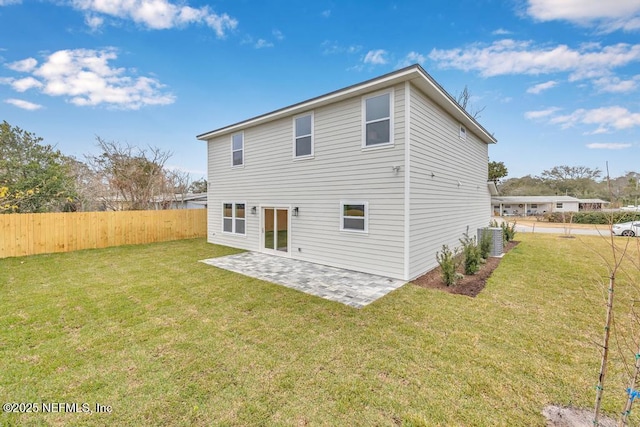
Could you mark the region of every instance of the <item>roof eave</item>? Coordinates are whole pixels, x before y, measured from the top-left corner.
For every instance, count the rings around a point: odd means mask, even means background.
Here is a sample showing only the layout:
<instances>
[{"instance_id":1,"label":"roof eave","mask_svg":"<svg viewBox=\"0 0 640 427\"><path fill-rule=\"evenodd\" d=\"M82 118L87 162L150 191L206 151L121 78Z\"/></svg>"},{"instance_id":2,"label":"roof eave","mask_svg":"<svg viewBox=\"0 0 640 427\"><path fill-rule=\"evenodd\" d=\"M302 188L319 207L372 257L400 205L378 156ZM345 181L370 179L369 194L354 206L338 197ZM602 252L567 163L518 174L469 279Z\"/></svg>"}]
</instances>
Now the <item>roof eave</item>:
<instances>
[{"instance_id":1,"label":"roof eave","mask_svg":"<svg viewBox=\"0 0 640 427\"><path fill-rule=\"evenodd\" d=\"M415 64L405 68L341 89L258 116L198 135L197 140L206 141L214 137L238 131L280 118L294 115L345 99L406 81L410 81L430 96L435 99L440 106L480 137L482 141L488 144L498 142L495 138L470 115L419 65Z\"/></svg>"}]
</instances>

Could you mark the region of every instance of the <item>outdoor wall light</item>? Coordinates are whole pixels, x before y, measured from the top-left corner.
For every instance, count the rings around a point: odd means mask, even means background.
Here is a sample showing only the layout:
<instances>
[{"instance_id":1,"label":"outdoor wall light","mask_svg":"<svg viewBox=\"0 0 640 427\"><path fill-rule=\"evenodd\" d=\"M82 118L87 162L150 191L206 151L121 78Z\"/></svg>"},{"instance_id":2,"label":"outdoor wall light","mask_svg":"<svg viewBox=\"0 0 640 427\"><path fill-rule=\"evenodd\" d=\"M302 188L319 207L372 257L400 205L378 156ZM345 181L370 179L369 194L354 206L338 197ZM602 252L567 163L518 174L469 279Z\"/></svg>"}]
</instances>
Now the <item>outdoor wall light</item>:
<instances>
[{"instance_id":1,"label":"outdoor wall light","mask_svg":"<svg viewBox=\"0 0 640 427\"><path fill-rule=\"evenodd\" d=\"M299 209L298 207L294 207L292 213L292 214L294 217L298 217L299 213Z\"/></svg>"},{"instance_id":2,"label":"outdoor wall light","mask_svg":"<svg viewBox=\"0 0 640 427\"><path fill-rule=\"evenodd\" d=\"M255 206L254 205L251 209L251 214L255 215L257 212L257 207Z\"/></svg>"}]
</instances>

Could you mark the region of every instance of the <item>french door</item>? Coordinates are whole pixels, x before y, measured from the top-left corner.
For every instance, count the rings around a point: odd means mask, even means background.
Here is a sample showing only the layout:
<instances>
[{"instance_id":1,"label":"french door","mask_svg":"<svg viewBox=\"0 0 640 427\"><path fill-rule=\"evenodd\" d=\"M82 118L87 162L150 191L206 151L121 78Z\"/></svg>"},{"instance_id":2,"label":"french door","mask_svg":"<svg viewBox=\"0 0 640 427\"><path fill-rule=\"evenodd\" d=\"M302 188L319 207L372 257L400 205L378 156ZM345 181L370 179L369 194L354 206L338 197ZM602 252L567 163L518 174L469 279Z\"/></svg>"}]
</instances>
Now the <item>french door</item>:
<instances>
[{"instance_id":1,"label":"french door","mask_svg":"<svg viewBox=\"0 0 640 427\"><path fill-rule=\"evenodd\" d=\"M285 253L289 253L289 212L288 208L263 208L263 222L262 220L263 227L262 231L263 237L263 250L267 252Z\"/></svg>"}]
</instances>

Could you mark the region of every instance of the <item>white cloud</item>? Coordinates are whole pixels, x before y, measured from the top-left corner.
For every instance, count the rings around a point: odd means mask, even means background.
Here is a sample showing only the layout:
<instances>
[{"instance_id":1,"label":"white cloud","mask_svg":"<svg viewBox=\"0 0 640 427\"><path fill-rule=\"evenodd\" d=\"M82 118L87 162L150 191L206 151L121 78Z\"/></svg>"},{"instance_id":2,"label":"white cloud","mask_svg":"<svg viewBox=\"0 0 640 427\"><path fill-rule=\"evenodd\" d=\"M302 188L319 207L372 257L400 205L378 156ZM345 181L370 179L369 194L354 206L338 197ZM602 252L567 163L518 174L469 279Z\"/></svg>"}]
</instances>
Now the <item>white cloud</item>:
<instances>
[{"instance_id":1,"label":"white cloud","mask_svg":"<svg viewBox=\"0 0 640 427\"><path fill-rule=\"evenodd\" d=\"M552 107L543 110L531 111L525 113L525 118L533 120L548 117L552 115L556 112L560 110L560 108L556 107Z\"/></svg>"},{"instance_id":2,"label":"white cloud","mask_svg":"<svg viewBox=\"0 0 640 427\"><path fill-rule=\"evenodd\" d=\"M280 30L275 29L272 31L272 35L277 39L275 40L281 41L285 38L283 34Z\"/></svg>"},{"instance_id":3,"label":"white cloud","mask_svg":"<svg viewBox=\"0 0 640 427\"><path fill-rule=\"evenodd\" d=\"M565 20L583 26L594 26L604 32L612 32L618 30L632 31L640 29L640 3L636 0L617 0L613 1L591 0L528 0L527 13L533 18L540 21Z\"/></svg>"},{"instance_id":4,"label":"white cloud","mask_svg":"<svg viewBox=\"0 0 640 427\"><path fill-rule=\"evenodd\" d=\"M33 58L28 58L26 59L7 64L6 67L14 71L21 72L30 72L35 68L37 64L37 60Z\"/></svg>"},{"instance_id":5,"label":"white cloud","mask_svg":"<svg viewBox=\"0 0 640 427\"><path fill-rule=\"evenodd\" d=\"M447 50L433 49L428 57L437 62L440 67L459 69L467 71L476 70L486 77L513 74L521 74L536 75L563 72L570 73L569 80L574 81L582 79L606 76L615 68L627 65L631 63L640 61L640 44L632 45L621 43L614 45L602 47L593 44L584 45L577 49L572 49L565 45L548 46L534 46L531 41L519 41L508 39L504 39L488 45L474 44L466 47Z\"/></svg>"},{"instance_id":6,"label":"white cloud","mask_svg":"<svg viewBox=\"0 0 640 427\"><path fill-rule=\"evenodd\" d=\"M640 75L637 75L627 80L623 80L617 77L612 76L604 77L597 79L593 81L594 85L598 88L600 92L617 93L628 93L633 92L638 89L640 82Z\"/></svg>"},{"instance_id":7,"label":"white cloud","mask_svg":"<svg viewBox=\"0 0 640 427\"><path fill-rule=\"evenodd\" d=\"M26 101L25 100L15 99L11 98L13 99L7 99L3 102L13 105L19 108L31 111L37 110L42 108L42 105L37 104Z\"/></svg>"},{"instance_id":8,"label":"white cloud","mask_svg":"<svg viewBox=\"0 0 640 427\"><path fill-rule=\"evenodd\" d=\"M175 97L164 90L164 86L157 79L136 76L129 70L110 66L109 61L117 59L117 52L113 49L97 50L78 49L58 51L48 56L39 67L21 67L31 72L32 76L3 82L10 83L17 92L36 88L46 95L63 97L73 104L80 106L90 106L105 105L125 109L138 109L143 106L152 105L166 105L175 102Z\"/></svg>"},{"instance_id":9,"label":"white cloud","mask_svg":"<svg viewBox=\"0 0 640 427\"><path fill-rule=\"evenodd\" d=\"M323 55L338 54L346 53L349 54L353 54L358 52L362 50L362 45L357 45L343 46L336 42L325 40L321 45L323 49Z\"/></svg>"},{"instance_id":10,"label":"white cloud","mask_svg":"<svg viewBox=\"0 0 640 427\"><path fill-rule=\"evenodd\" d=\"M604 107L593 109L579 109L570 114L554 117L549 122L553 124L559 124L564 129L572 127L580 124L589 125L597 125L596 130L588 133L593 134L609 133L612 129L619 130L640 126L640 113L633 113L623 107L617 106Z\"/></svg>"},{"instance_id":11,"label":"white cloud","mask_svg":"<svg viewBox=\"0 0 640 427\"><path fill-rule=\"evenodd\" d=\"M129 19L137 23L152 29L167 29L192 24L205 24L214 30L219 38L224 37L227 31L236 29L238 21L225 13L219 14L213 13L207 5L198 9L182 4L175 4L165 0L70 0L72 7L86 13L91 17L87 19L90 26L97 24L96 17L99 14L121 19Z\"/></svg>"},{"instance_id":12,"label":"white cloud","mask_svg":"<svg viewBox=\"0 0 640 427\"><path fill-rule=\"evenodd\" d=\"M327 9L329 10L325 10L320 14L325 18L329 18L331 15L331 10Z\"/></svg>"},{"instance_id":13,"label":"white cloud","mask_svg":"<svg viewBox=\"0 0 640 427\"><path fill-rule=\"evenodd\" d=\"M21 0L0 0L0 6L5 6L15 4L20 4L21 2Z\"/></svg>"},{"instance_id":14,"label":"white cloud","mask_svg":"<svg viewBox=\"0 0 640 427\"><path fill-rule=\"evenodd\" d=\"M368 52L365 56L363 62L366 64L382 65L388 62L385 56L388 53L382 49L372 50Z\"/></svg>"},{"instance_id":15,"label":"white cloud","mask_svg":"<svg viewBox=\"0 0 640 427\"><path fill-rule=\"evenodd\" d=\"M415 51L411 51L397 64L397 68L401 68L409 66L417 63L422 65L427 61L427 57Z\"/></svg>"},{"instance_id":16,"label":"white cloud","mask_svg":"<svg viewBox=\"0 0 640 427\"><path fill-rule=\"evenodd\" d=\"M254 46L257 49L273 47L274 45L273 43L268 41L264 39L258 39Z\"/></svg>"},{"instance_id":17,"label":"white cloud","mask_svg":"<svg viewBox=\"0 0 640 427\"><path fill-rule=\"evenodd\" d=\"M43 86L41 82L32 77L27 77L25 78L12 80L11 85L13 89L19 92L24 92L32 88L39 88Z\"/></svg>"},{"instance_id":18,"label":"white cloud","mask_svg":"<svg viewBox=\"0 0 640 427\"><path fill-rule=\"evenodd\" d=\"M631 147L633 145L630 143L590 143L585 146L590 149L602 149L615 150L619 150Z\"/></svg>"},{"instance_id":19,"label":"white cloud","mask_svg":"<svg viewBox=\"0 0 640 427\"><path fill-rule=\"evenodd\" d=\"M101 27L104 23L104 19L101 17L87 14L85 17L85 24L91 28L94 31Z\"/></svg>"},{"instance_id":20,"label":"white cloud","mask_svg":"<svg viewBox=\"0 0 640 427\"><path fill-rule=\"evenodd\" d=\"M512 32L502 28L498 28L500 29L495 30L490 34L494 35L508 35L512 34Z\"/></svg>"},{"instance_id":21,"label":"white cloud","mask_svg":"<svg viewBox=\"0 0 640 427\"><path fill-rule=\"evenodd\" d=\"M546 90L550 89L554 87L558 84L556 81L547 81L549 82L542 83L535 85L532 87L528 88L526 92L529 93L534 94L538 94Z\"/></svg>"}]
</instances>

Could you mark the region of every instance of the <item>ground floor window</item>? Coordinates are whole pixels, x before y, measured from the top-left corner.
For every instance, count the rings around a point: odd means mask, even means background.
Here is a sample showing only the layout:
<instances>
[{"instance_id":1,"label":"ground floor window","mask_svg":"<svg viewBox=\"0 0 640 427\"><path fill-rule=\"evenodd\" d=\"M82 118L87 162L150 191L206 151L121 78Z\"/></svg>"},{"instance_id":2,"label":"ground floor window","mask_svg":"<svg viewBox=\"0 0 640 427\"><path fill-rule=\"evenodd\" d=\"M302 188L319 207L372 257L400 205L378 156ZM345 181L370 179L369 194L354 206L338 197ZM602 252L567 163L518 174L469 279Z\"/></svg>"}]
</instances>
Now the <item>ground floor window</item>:
<instances>
[{"instance_id":1,"label":"ground floor window","mask_svg":"<svg viewBox=\"0 0 640 427\"><path fill-rule=\"evenodd\" d=\"M223 231L229 233L245 235L245 203L223 203Z\"/></svg>"},{"instance_id":2,"label":"ground floor window","mask_svg":"<svg viewBox=\"0 0 640 427\"><path fill-rule=\"evenodd\" d=\"M345 231L368 232L368 203L360 201L342 201L340 205L341 213L341 231Z\"/></svg>"}]
</instances>

